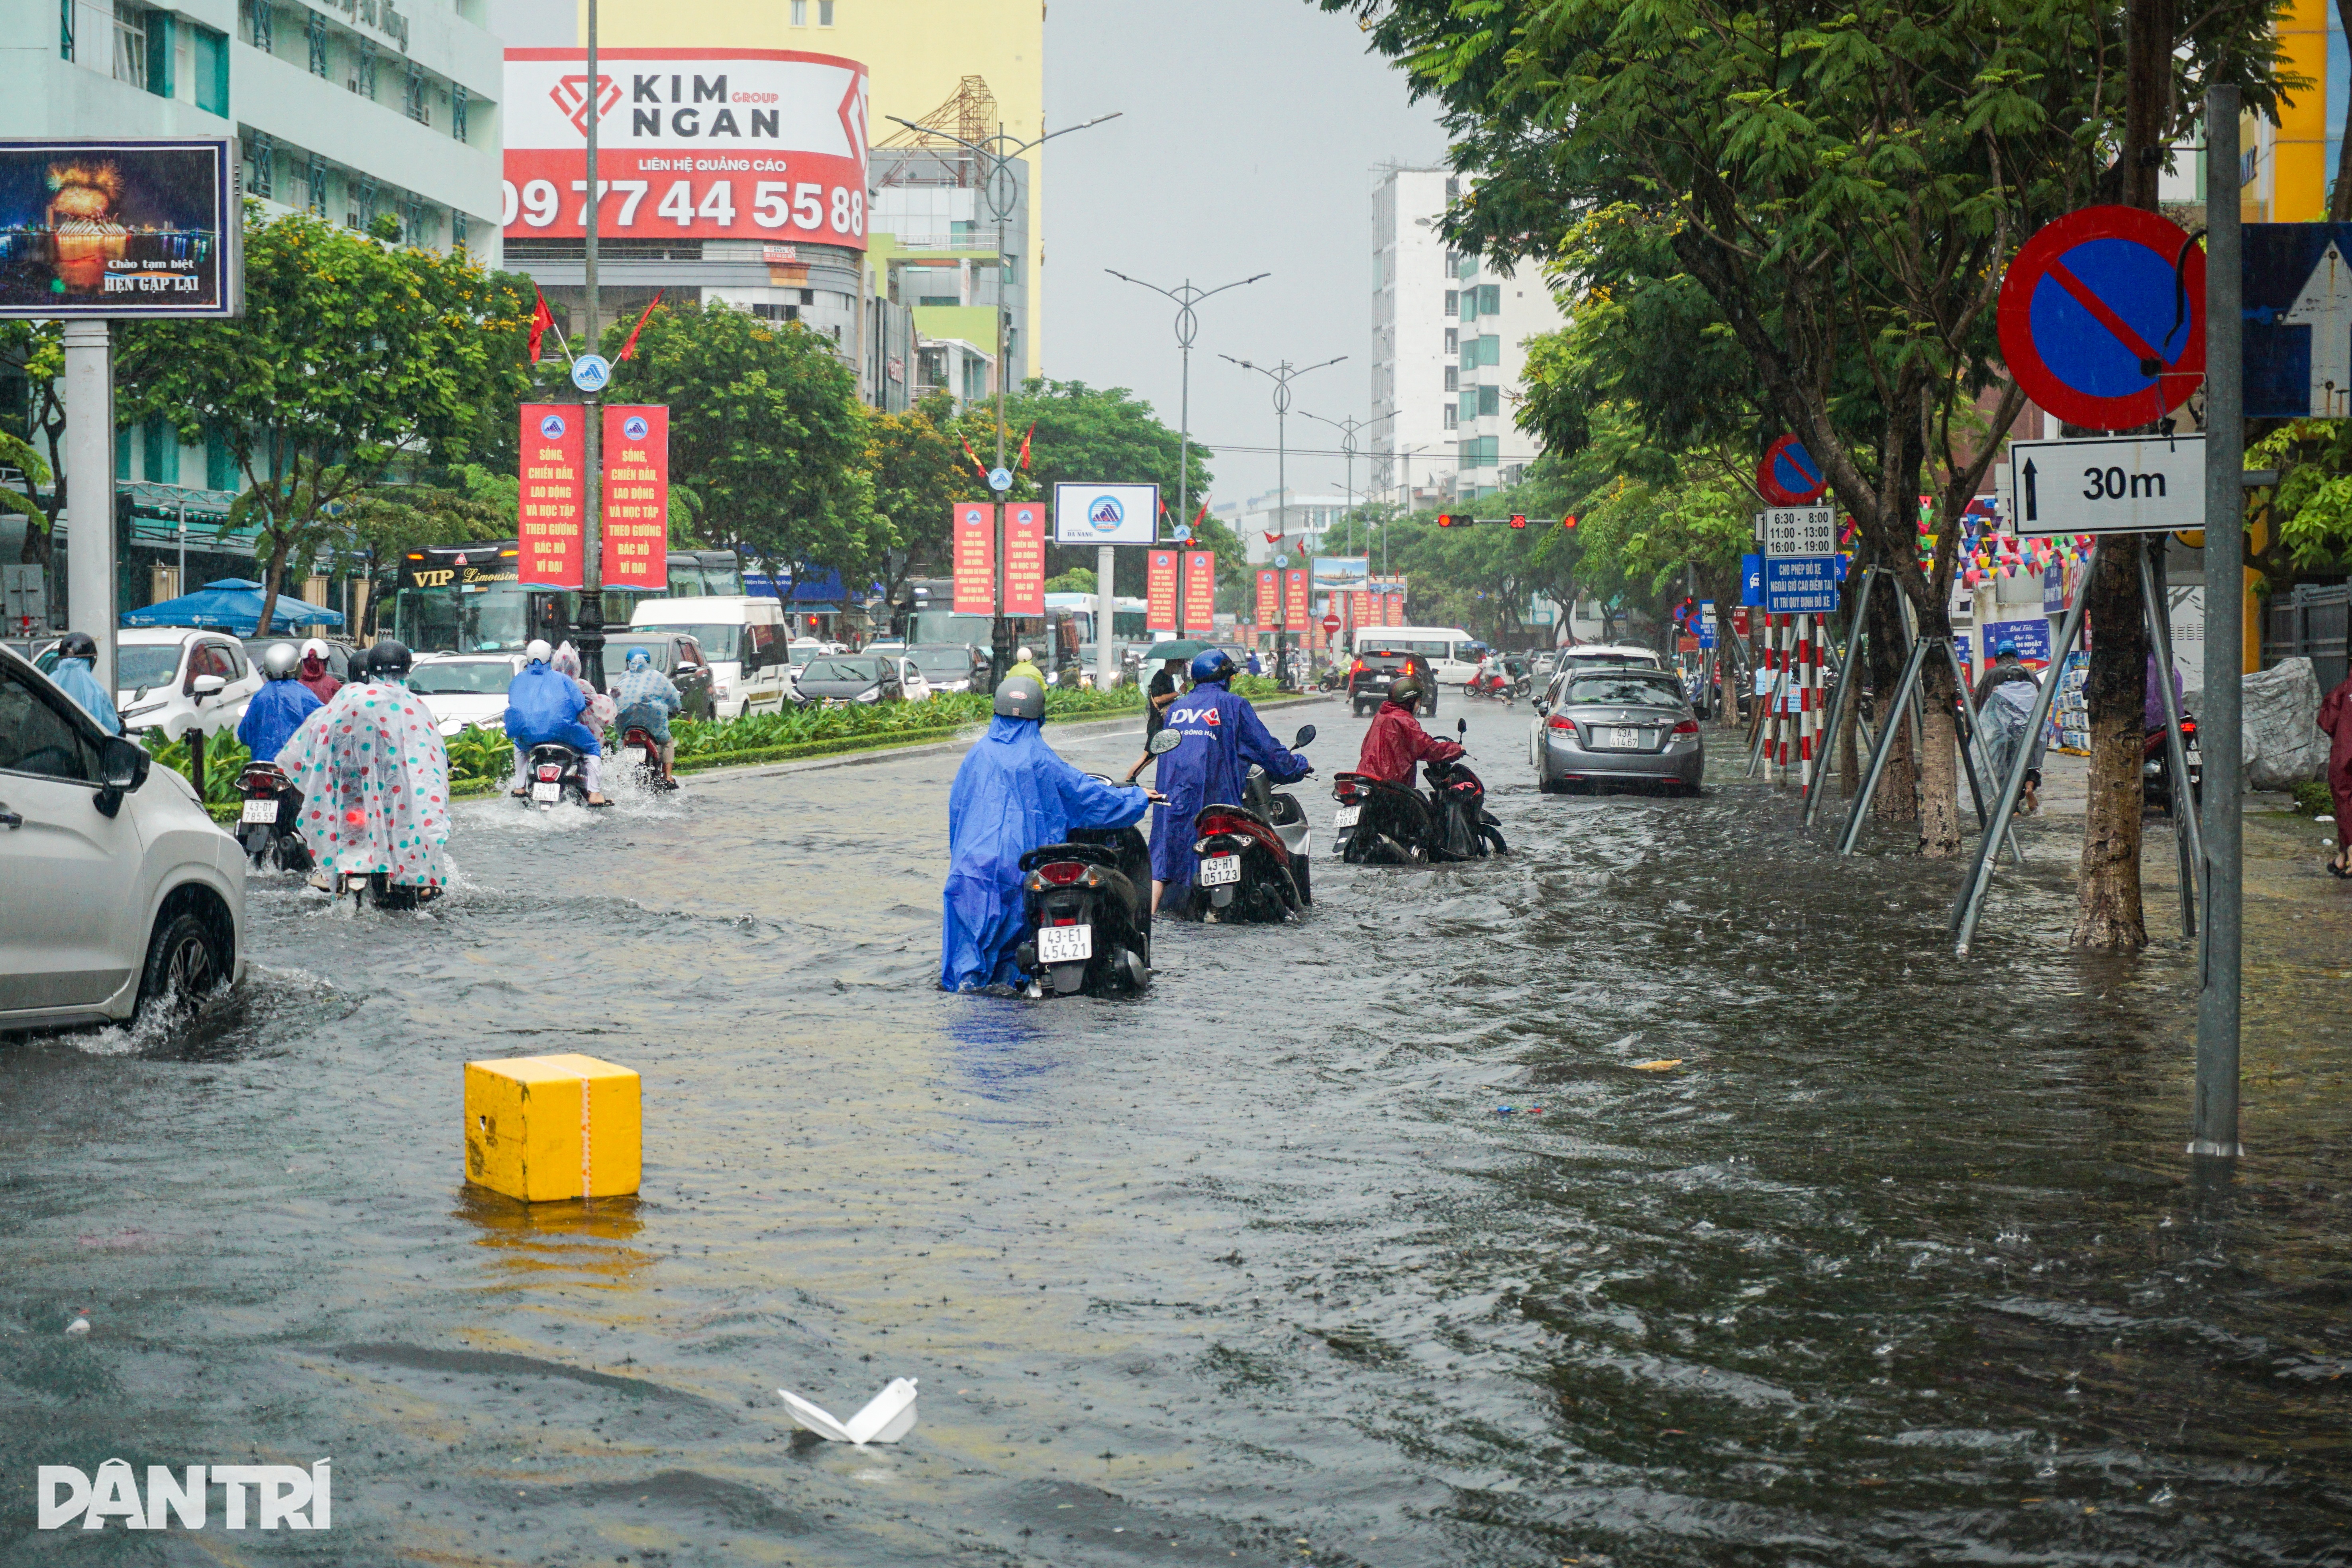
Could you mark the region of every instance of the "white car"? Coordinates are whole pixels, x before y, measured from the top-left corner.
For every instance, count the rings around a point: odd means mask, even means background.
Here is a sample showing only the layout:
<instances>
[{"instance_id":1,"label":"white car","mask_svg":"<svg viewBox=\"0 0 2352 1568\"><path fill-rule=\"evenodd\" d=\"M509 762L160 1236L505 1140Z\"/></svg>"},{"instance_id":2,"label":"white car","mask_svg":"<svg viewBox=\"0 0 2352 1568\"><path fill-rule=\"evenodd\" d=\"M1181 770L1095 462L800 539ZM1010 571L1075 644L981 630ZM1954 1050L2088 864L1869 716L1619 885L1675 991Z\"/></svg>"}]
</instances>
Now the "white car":
<instances>
[{"instance_id":1,"label":"white car","mask_svg":"<svg viewBox=\"0 0 2352 1568\"><path fill-rule=\"evenodd\" d=\"M470 724L488 729L502 728L509 689L524 663L519 654L434 654L419 659L412 668L408 689L425 700L443 737L454 737Z\"/></svg>"},{"instance_id":2,"label":"white car","mask_svg":"<svg viewBox=\"0 0 2352 1568\"><path fill-rule=\"evenodd\" d=\"M184 776L155 768L137 742L108 735L46 677L13 652L0 652L0 1030L128 1019L144 1004L173 993L185 997L241 979L247 960L242 941L246 855L236 841L211 821Z\"/></svg>"},{"instance_id":3,"label":"white car","mask_svg":"<svg viewBox=\"0 0 2352 1568\"><path fill-rule=\"evenodd\" d=\"M126 731L162 728L167 739L178 740L197 728L207 736L236 729L249 699L265 679L238 638L226 633L173 628L123 628L116 632L116 707Z\"/></svg>"},{"instance_id":4,"label":"white car","mask_svg":"<svg viewBox=\"0 0 2352 1568\"><path fill-rule=\"evenodd\" d=\"M923 671L912 658L901 653L886 653L885 656L898 673L900 681L900 695L906 701L929 701L935 695L935 689Z\"/></svg>"}]
</instances>

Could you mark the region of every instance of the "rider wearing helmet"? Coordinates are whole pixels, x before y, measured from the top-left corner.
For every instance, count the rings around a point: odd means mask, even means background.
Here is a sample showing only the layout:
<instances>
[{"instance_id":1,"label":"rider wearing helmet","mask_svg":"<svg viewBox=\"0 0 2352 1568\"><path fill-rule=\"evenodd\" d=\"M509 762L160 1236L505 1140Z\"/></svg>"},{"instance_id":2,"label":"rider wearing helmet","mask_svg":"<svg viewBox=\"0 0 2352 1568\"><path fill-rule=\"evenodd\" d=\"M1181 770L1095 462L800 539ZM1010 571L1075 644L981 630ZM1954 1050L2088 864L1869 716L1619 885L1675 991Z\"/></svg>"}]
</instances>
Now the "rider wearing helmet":
<instances>
[{"instance_id":1,"label":"rider wearing helmet","mask_svg":"<svg viewBox=\"0 0 2352 1568\"><path fill-rule=\"evenodd\" d=\"M580 683L551 666L553 651L544 640L533 640L525 650L527 663L512 682L503 726L515 749L519 796L526 793L529 785L523 781L524 758L530 747L551 743L565 745L580 754L589 806L602 807L609 803L601 793L602 737L580 720L590 706Z\"/></svg>"},{"instance_id":2,"label":"rider wearing helmet","mask_svg":"<svg viewBox=\"0 0 2352 1568\"><path fill-rule=\"evenodd\" d=\"M1429 760L1449 763L1464 756L1464 748L1454 742L1429 735L1420 725L1413 711L1427 696L1418 674L1408 669L1394 679L1364 738L1356 771L1360 774L1410 789L1415 763Z\"/></svg>"},{"instance_id":3,"label":"rider wearing helmet","mask_svg":"<svg viewBox=\"0 0 2352 1568\"><path fill-rule=\"evenodd\" d=\"M98 651L94 641L87 632L68 632L61 638L58 647L59 656L50 674L51 681L87 711L101 728L118 736L123 732L111 698L92 673Z\"/></svg>"},{"instance_id":4,"label":"rider wearing helmet","mask_svg":"<svg viewBox=\"0 0 2352 1568\"><path fill-rule=\"evenodd\" d=\"M301 643L299 671L297 678L322 702L331 702L343 683L331 673L328 664L329 646L320 639L311 638Z\"/></svg>"},{"instance_id":5,"label":"rider wearing helmet","mask_svg":"<svg viewBox=\"0 0 2352 1568\"><path fill-rule=\"evenodd\" d=\"M960 764L950 799L950 868L943 894L942 988L965 991L1016 980L1015 953L1024 927L1021 858L1031 850L1066 841L1072 828L1119 828L1136 821L1157 795L1146 789L1117 786L1091 778L1057 756L1041 737L1045 709L1044 684L1030 676L1008 676L996 689L991 727Z\"/></svg>"},{"instance_id":6,"label":"rider wearing helmet","mask_svg":"<svg viewBox=\"0 0 2352 1568\"><path fill-rule=\"evenodd\" d=\"M262 688L252 695L236 729L237 738L247 747L254 761L275 764L279 753L308 716L324 706L317 695L296 678L299 665L299 654L291 643L281 642L269 645L260 660L266 679Z\"/></svg>"},{"instance_id":7,"label":"rider wearing helmet","mask_svg":"<svg viewBox=\"0 0 2352 1568\"><path fill-rule=\"evenodd\" d=\"M1169 891L1181 897L1188 894L1195 873L1194 820L1205 805L1242 803L1247 767L1255 763L1276 783L1292 782L1312 770L1307 758L1281 746L1265 727L1249 702L1228 689L1237 667L1223 649L1212 648L1194 657L1190 670L1193 688L1169 708L1165 727L1181 737L1178 746L1161 757L1155 776L1167 802L1155 812L1151 836L1154 913Z\"/></svg>"},{"instance_id":8,"label":"rider wearing helmet","mask_svg":"<svg viewBox=\"0 0 2352 1568\"><path fill-rule=\"evenodd\" d=\"M278 755L278 762L305 800L300 826L317 863L316 882L333 892L343 877L383 873L391 884L436 891L447 882L443 851L448 833L447 758L433 714L425 703L404 688L413 658L404 644L384 638L366 653L363 677L347 684L296 731ZM273 685L299 687L288 679Z\"/></svg>"},{"instance_id":9,"label":"rider wearing helmet","mask_svg":"<svg viewBox=\"0 0 2352 1568\"><path fill-rule=\"evenodd\" d=\"M614 693L618 708L614 726L625 736L632 727L645 730L658 747L662 781L674 784L673 768L675 747L669 729L669 716L682 709L683 699L671 677L653 665L649 650L640 644L628 649L625 669Z\"/></svg>"}]
</instances>

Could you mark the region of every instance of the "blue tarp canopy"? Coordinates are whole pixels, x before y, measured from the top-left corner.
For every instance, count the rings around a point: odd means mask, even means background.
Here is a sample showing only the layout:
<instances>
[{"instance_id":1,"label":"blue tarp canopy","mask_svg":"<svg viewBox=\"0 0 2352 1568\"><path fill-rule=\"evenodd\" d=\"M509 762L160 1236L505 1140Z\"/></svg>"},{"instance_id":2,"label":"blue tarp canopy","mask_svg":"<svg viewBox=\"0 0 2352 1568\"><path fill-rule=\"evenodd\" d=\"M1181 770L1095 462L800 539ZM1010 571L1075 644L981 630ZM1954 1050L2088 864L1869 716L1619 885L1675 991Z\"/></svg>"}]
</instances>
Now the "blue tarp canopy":
<instances>
[{"instance_id":1,"label":"blue tarp canopy","mask_svg":"<svg viewBox=\"0 0 2352 1568\"><path fill-rule=\"evenodd\" d=\"M224 630L242 637L257 635L264 584L248 580L225 579L210 582L196 591L120 615L120 624L128 627L195 627ZM270 630L283 632L304 626L341 627L345 619L340 612L291 597L281 591L273 607Z\"/></svg>"}]
</instances>

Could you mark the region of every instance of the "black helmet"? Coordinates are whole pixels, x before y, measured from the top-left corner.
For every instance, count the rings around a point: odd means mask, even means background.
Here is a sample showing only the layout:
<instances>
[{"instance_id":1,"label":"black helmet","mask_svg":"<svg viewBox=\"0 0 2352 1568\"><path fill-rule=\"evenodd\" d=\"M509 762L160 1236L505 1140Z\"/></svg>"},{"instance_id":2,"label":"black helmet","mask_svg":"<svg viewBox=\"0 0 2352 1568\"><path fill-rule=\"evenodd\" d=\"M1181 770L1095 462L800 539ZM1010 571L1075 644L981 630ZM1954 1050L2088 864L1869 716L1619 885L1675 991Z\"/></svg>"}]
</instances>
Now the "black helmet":
<instances>
[{"instance_id":1,"label":"black helmet","mask_svg":"<svg viewBox=\"0 0 2352 1568\"><path fill-rule=\"evenodd\" d=\"M1417 674L1408 670L1393 679L1386 695L1385 701L1407 707L1416 706L1425 695L1424 689Z\"/></svg>"},{"instance_id":2,"label":"black helmet","mask_svg":"<svg viewBox=\"0 0 2352 1568\"><path fill-rule=\"evenodd\" d=\"M1007 678L995 688L992 711L998 716L1042 721L1045 715L1045 697L1043 684L1029 676L1019 675Z\"/></svg>"},{"instance_id":3,"label":"black helmet","mask_svg":"<svg viewBox=\"0 0 2352 1568\"><path fill-rule=\"evenodd\" d=\"M95 661L98 653L94 640L88 633L78 632L67 632L58 643L58 654L60 658L79 658Z\"/></svg>"},{"instance_id":4,"label":"black helmet","mask_svg":"<svg viewBox=\"0 0 2352 1568\"><path fill-rule=\"evenodd\" d=\"M371 680L405 682L413 664L413 655L404 644L394 639L386 638L379 641L367 654L367 669Z\"/></svg>"}]
</instances>

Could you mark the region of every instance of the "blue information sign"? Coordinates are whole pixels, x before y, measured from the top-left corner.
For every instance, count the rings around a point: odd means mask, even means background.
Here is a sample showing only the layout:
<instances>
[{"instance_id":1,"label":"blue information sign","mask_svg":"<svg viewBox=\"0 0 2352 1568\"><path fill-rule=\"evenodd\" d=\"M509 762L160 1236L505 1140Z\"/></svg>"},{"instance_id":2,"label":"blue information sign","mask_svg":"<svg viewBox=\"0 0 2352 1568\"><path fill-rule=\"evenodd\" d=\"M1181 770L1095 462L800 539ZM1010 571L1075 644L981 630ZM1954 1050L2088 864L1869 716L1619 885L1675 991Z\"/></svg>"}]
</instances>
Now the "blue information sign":
<instances>
[{"instance_id":1,"label":"blue information sign","mask_svg":"<svg viewBox=\"0 0 2352 1568\"><path fill-rule=\"evenodd\" d=\"M1764 561L1763 604L1769 613L1832 613L1838 609L1843 564L1838 556L1772 557Z\"/></svg>"},{"instance_id":2,"label":"blue information sign","mask_svg":"<svg viewBox=\"0 0 2352 1568\"><path fill-rule=\"evenodd\" d=\"M2243 330L2244 408L2247 418L2341 418L2352 413L2352 224L2250 224L2243 226L2242 282L2246 319Z\"/></svg>"},{"instance_id":3,"label":"blue information sign","mask_svg":"<svg viewBox=\"0 0 2352 1568\"><path fill-rule=\"evenodd\" d=\"M1751 553L1743 556L1741 604L1752 607L1763 605L1763 557L1759 554Z\"/></svg>"},{"instance_id":4,"label":"blue information sign","mask_svg":"<svg viewBox=\"0 0 2352 1568\"><path fill-rule=\"evenodd\" d=\"M1717 621L1715 601L1711 600L1699 601L1697 634L1702 650L1713 650L1717 644Z\"/></svg>"}]
</instances>

